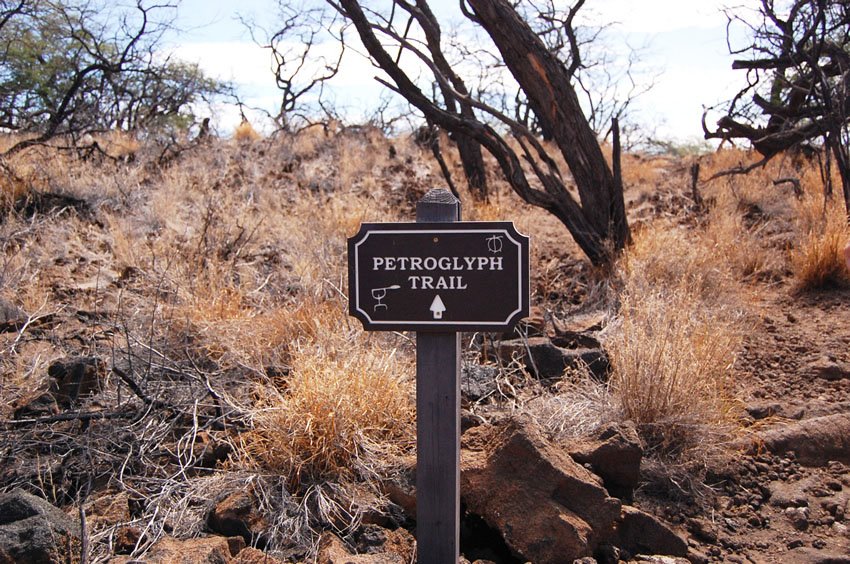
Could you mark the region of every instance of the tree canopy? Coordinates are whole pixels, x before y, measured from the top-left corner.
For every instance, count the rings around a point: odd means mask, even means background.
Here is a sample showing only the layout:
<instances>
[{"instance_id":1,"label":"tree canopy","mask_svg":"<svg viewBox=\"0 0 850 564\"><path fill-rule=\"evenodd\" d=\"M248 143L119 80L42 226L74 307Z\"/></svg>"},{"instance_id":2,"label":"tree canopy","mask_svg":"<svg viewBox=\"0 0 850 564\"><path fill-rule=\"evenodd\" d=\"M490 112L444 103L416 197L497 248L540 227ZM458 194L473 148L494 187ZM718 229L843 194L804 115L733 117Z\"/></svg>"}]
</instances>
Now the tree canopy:
<instances>
[{"instance_id":1,"label":"tree canopy","mask_svg":"<svg viewBox=\"0 0 850 564\"><path fill-rule=\"evenodd\" d=\"M225 90L226 86L205 76L196 65L171 60L158 52L163 33L168 27L174 6L138 0L131 6L123 6L100 0L0 0L0 129L30 135L10 150L14 152L61 135L75 137L99 130L169 127L184 127L193 122L196 105Z\"/></svg>"}]
</instances>

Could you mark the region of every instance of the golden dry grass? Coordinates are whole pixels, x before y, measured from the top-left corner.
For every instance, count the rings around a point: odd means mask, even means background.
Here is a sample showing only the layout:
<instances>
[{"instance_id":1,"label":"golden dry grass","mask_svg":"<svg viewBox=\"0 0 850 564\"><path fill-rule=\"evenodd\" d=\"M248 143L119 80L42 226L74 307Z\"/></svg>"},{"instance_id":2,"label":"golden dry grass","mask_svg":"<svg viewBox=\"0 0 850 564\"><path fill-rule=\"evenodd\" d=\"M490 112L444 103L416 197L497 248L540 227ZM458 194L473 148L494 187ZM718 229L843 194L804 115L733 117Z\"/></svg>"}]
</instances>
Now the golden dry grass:
<instances>
[{"instance_id":1,"label":"golden dry grass","mask_svg":"<svg viewBox=\"0 0 850 564\"><path fill-rule=\"evenodd\" d=\"M232 464L266 474L283 475L292 491L304 493L320 482L371 481L381 469L392 465L393 454L409 450L412 438L411 349L393 335L369 336L346 314L345 241L364 222L399 218L387 203L374 199L373 184L361 180L375 175L372 168L384 166L383 157L359 158L347 141L331 137L307 135L307 145L317 161L329 158L336 163L326 189L312 190L312 184L297 187L298 177L290 173L278 189L261 182L272 165L258 166L250 154L230 153L217 170L188 162L166 175L173 190L151 194L148 217L112 217L116 256L165 280L169 289L174 332L192 336L191 352L222 367L252 375L250 398L231 398L251 415L251 430L241 436ZM138 248L124 234L154 228L159 232L148 248ZM304 150L304 138L295 138L297 150Z\"/></svg>"},{"instance_id":2,"label":"golden dry grass","mask_svg":"<svg viewBox=\"0 0 850 564\"><path fill-rule=\"evenodd\" d=\"M728 257L718 246L717 233L710 226L692 229L661 221L636 231L633 244L624 254L617 269L619 307L609 327L606 342L612 368L609 390L622 417L635 422L648 447L665 456L684 457L693 455L697 446L704 452L726 439L733 426L735 398L730 382L731 370L745 334L745 293Z\"/></svg>"},{"instance_id":3,"label":"golden dry grass","mask_svg":"<svg viewBox=\"0 0 850 564\"><path fill-rule=\"evenodd\" d=\"M239 143L251 143L260 140L262 136L258 133L249 121L244 120L234 129L233 138Z\"/></svg>"},{"instance_id":4,"label":"golden dry grass","mask_svg":"<svg viewBox=\"0 0 850 564\"><path fill-rule=\"evenodd\" d=\"M633 245L624 253L617 267L618 306L606 344L614 371L609 388L624 417L634 420L650 445L666 455L687 455L723 442L734 432L737 402L729 378L749 323L749 296L756 284L781 282L789 270L794 272L793 290L817 288L849 280L842 251L849 238L843 202L824 201L817 163L780 157L746 175L723 177L702 188L710 205L696 224L676 218L651 222L635 229ZM703 158L703 176L753 162L759 157L740 150L725 150ZM775 184L773 180L790 177L799 179L805 195L798 202L787 183Z\"/></svg>"},{"instance_id":5,"label":"golden dry grass","mask_svg":"<svg viewBox=\"0 0 850 564\"><path fill-rule=\"evenodd\" d=\"M726 311L708 308L687 291L668 289L649 294L621 296L620 313L607 344L613 371L610 389L624 417L635 422L649 448L672 456L691 455L697 447L704 452L728 437L736 416L733 410L736 406L730 380L732 366L742 343L743 329L738 315Z\"/></svg>"},{"instance_id":6,"label":"golden dry grass","mask_svg":"<svg viewBox=\"0 0 850 564\"><path fill-rule=\"evenodd\" d=\"M850 283L850 275L843 253L844 248L850 241L850 230L844 205L837 196L831 198L825 198L822 192L806 191L802 200L796 204L798 237L797 245L790 250L790 261L794 275L794 282L796 291L803 291Z\"/></svg>"},{"instance_id":7,"label":"golden dry grass","mask_svg":"<svg viewBox=\"0 0 850 564\"><path fill-rule=\"evenodd\" d=\"M412 221L417 199L429 188L443 185L427 152L406 139L384 139L372 132L312 128L290 136L262 139L251 131L186 152L165 169L145 161L157 152L120 135L103 139L114 153L136 154L138 163L94 162L38 151L15 165L27 183L3 189L13 199L31 189L65 192L89 203L96 220L56 209L28 219L11 213L0 229L6 245L0 292L31 314L55 314L62 322L77 323L76 311L92 312L108 320L86 344L98 355L119 355L134 347L190 375L203 374L225 404L243 417L247 430L232 434L235 448L221 474L284 479L286 495L331 490L337 500L389 473L397 460L413 449L413 347L403 335L366 333L347 314L345 240L365 221ZM651 211L611 274L608 302L612 318L604 336L614 373L607 387L586 381L531 406L555 436L569 428L589 432L606 416L634 419L651 449L668 456L689 456L723 442L734 428L736 400L729 376L746 331L748 292L762 283L784 283L789 264L805 288L833 280L847 234L838 205L826 207L814 195L795 205L789 190L772 185L792 164L777 162L749 176L718 180L703 188L708 210L698 216L688 209ZM564 227L555 218L520 202L496 173L491 176L492 199L474 203L466 193L456 152L446 145L447 159L462 192L466 220L513 220L520 231L532 236L533 303L568 316L573 284L606 286L601 273L590 273ZM7 406L45 384L45 368L54 359L79 351L79 339L19 340L13 332L2 337L0 396ZM687 188L686 167L671 160L626 157L623 173L630 192L679 194ZM742 151L725 151L706 157L704 175L753 158ZM808 194L819 194L818 178L808 169L797 171ZM305 517L300 532L309 538L310 521ZM575 293L590 302L590 290Z\"/></svg>"},{"instance_id":8,"label":"golden dry grass","mask_svg":"<svg viewBox=\"0 0 850 564\"><path fill-rule=\"evenodd\" d=\"M304 491L307 485L325 480L371 479L393 464L397 457L411 448L413 436L413 404L409 382L412 368L409 356L398 351L387 351L376 345L364 345L355 341L341 350L329 352L324 344L313 342L301 344L292 352L291 371L281 392L264 386L258 390L258 404L254 417L254 429L243 438L244 452L251 462L264 470L288 476L288 482L294 491Z\"/></svg>"},{"instance_id":9,"label":"golden dry grass","mask_svg":"<svg viewBox=\"0 0 850 564\"><path fill-rule=\"evenodd\" d=\"M724 295L728 285L732 282L732 274L726 261L717 253L713 242L702 233L674 223L661 220L653 224L642 227L633 234L633 243L621 258L618 272L624 294L648 294L661 289L686 292L703 302L712 302Z\"/></svg>"}]
</instances>

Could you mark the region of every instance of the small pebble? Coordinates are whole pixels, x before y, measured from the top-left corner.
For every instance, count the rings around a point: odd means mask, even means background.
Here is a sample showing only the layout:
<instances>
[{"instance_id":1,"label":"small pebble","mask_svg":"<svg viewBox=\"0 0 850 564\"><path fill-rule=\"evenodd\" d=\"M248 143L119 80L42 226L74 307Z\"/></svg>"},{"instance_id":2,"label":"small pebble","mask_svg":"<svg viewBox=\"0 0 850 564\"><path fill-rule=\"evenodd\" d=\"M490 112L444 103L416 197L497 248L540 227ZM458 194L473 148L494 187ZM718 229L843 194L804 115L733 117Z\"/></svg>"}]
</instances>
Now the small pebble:
<instances>
[{"instance_id":1,"label":"small pebble","mask_svg":"<svg viewBox=\"0 0 850 564\"><path fill-rule=\"evenodd\" d=\"M795 529L800 530L805 530L809 525L809 513L808 508L802 507L789 507L785 509L784 513Z\"/></svg>"}]
</instances>

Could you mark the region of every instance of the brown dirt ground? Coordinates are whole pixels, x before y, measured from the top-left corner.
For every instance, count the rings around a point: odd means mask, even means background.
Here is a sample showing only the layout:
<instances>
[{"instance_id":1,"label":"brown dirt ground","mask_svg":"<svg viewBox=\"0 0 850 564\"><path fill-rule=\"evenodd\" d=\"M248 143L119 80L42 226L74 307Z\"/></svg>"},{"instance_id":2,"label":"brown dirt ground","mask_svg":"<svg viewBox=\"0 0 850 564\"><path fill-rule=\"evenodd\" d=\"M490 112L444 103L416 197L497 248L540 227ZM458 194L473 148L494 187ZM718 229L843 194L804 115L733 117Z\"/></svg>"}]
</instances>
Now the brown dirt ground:
<instances>
[{"instance_id":1,"label":"brown dirt ground","mask_svg":"<svg viewBox=\"0 0 850 564\"><path fill-rule=\"evenodd\" d=\"M754 451L739 450L708 466L705 488L695 494L693 489L674 487L671 483L653 484L651 469L644 490L638 493L637 504L667 519L688 536L691 547L711 562L850 562L850 467L837 461L823 460L821 465L800 464L793 451L777 454ZM757 307L761 317L757 327L749 335L736 369L736 385L744 403L744 424L758 434L822 416L850 412L850 374L840 371L824 378L825 368L847 367L850 356L850 289L834 288L796 296L788 284L761 287Z\"/></svg>"}]
</instances>

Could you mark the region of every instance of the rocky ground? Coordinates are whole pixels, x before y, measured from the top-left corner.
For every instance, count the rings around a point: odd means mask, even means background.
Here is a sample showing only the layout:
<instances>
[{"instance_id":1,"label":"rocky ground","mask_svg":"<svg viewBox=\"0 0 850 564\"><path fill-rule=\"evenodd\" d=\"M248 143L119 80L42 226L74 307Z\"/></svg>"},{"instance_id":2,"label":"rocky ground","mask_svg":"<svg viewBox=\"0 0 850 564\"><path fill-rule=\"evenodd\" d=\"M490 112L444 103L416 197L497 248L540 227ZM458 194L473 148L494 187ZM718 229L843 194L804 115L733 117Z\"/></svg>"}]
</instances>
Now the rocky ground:
<instances>
[{"instance_id":1,"label":"rocky ground","mask_svg":"<svg viewBox=\"0 0 850 564\"><path fill-rule=\"evenodd\" d=\"M798 296L788 284L771 284L759 288L758 318L735 369L735 385L741 401L741 432L720 457L709 457L702 469L672 470L659 461L643 458L640 475L623 489L604 479L605 487L641 510L658 518L687 543L687 552L680 555L692 562L850 563L850 402L850 291L840 287ZM540 369L556 374L559 366L552 366L553 340L532 338L527 341ZM598 475L605 475L605 468L628 467L629 451L620 444L612 457L597 461L602 466L590 466ZM565 365L581 357L592 366L599 361L592 349L560 350ZM668 541L636 548L638 552L654 549L662 554L676 554L676 545ZM619 557L631 557L623 542L613 542L622 549ZM596 552L598 561L613 561ZM571 450L573 459L588 462ZM653 538L646 528L640 534Z\"/></svg>"},{"instance_id":2,"label":"rocky ground","mask_svg":"<svg viewBox=\"0 0 850 564\"><path fill-rule=\"evenodd\" d=\"M735 445L741 449L722 466L710 469L705 483L712 489L704 498L688 500L686 505L673 504L665 508L659 500L646 495L647 505L659 509L666 519L677 524L695 549L711 559L734 562L850 562L850 537L847 519L850 515L850 316L850 291L839 288L795 296L786 285L763 287L759 307L761 323L751 334L738 365L737 385L745 398L746 429Z\"/></svg>"},{"instance_id":3,"label":"rocky ground","mask_svg":"<svg viewBox=\"0 0 850 564\"><path fill-rule=\"evenodd\" d=\"M165 314L158 300L179 302L183 297L173 279L138 266L124 266L105 258L121 241L105 237L111 222L138 203L128 191L111 199L45 190L14 212L26 218L4 232L5 272L13 271L16 249L45 247L72 228L74 244L47 251L40 281L47 307L0 294L0 350L4 351L0 440L0 562L202 562L232 564L295 562L387 564L415 561L415 466L412 452L379 482L381 504L326 508L327 500L357 497L316 483L299 496L288 494L291 479L247 469L238 455L255 420L244 406L255 401L251 367L224 362L228 341L204 342L217 327L183 324ZM751 325L732 371L737 431L703 458L675 461L646 450L633 424L604 420L589 432L556 440L547 419L566 370L585 366L596 381L605 381L611 371L603 333L611 313L597 294L598 278L572 250L557 246L563 227L540 219L534 268L536 308L520 334L467 337L464 341L461 549L468 561L504 563L731 562L850 564L850 289L840 286L798 293L788 271L749 281ZM255 290L299 298L305 292L287 278L295 268L279 247L251 243L245 224L219 234L219 257L239 259L262 272ZM686 167L664 161L670 187L632 197L633 220L672 216L690 228L697 222L685 191ZM417 157L392 158L382 188L402 205L417 198L416 190L398 184L398 178L420 178L417 190L429 182ZM329 156L311 148L314 154L268 172L266 181L289 186L298 170L327 168ZM266 195L250 186L252 152L227 162L237 173L222 176L229 190L243 186L252 203ZM261 365L264 380L286 388L290 368L282 363ZM205 224L199 249L214 250L213 226ZM159 231L147 233L145 244L177 225L151 221ZM287 534L293 546L271 548L271 537ZM409 355L411 346L401 335L393 345ZM304 177L301 188L313 190L313 178ZM153 286L154 304L145 303Z\"/></svg>"}]
</instances>

